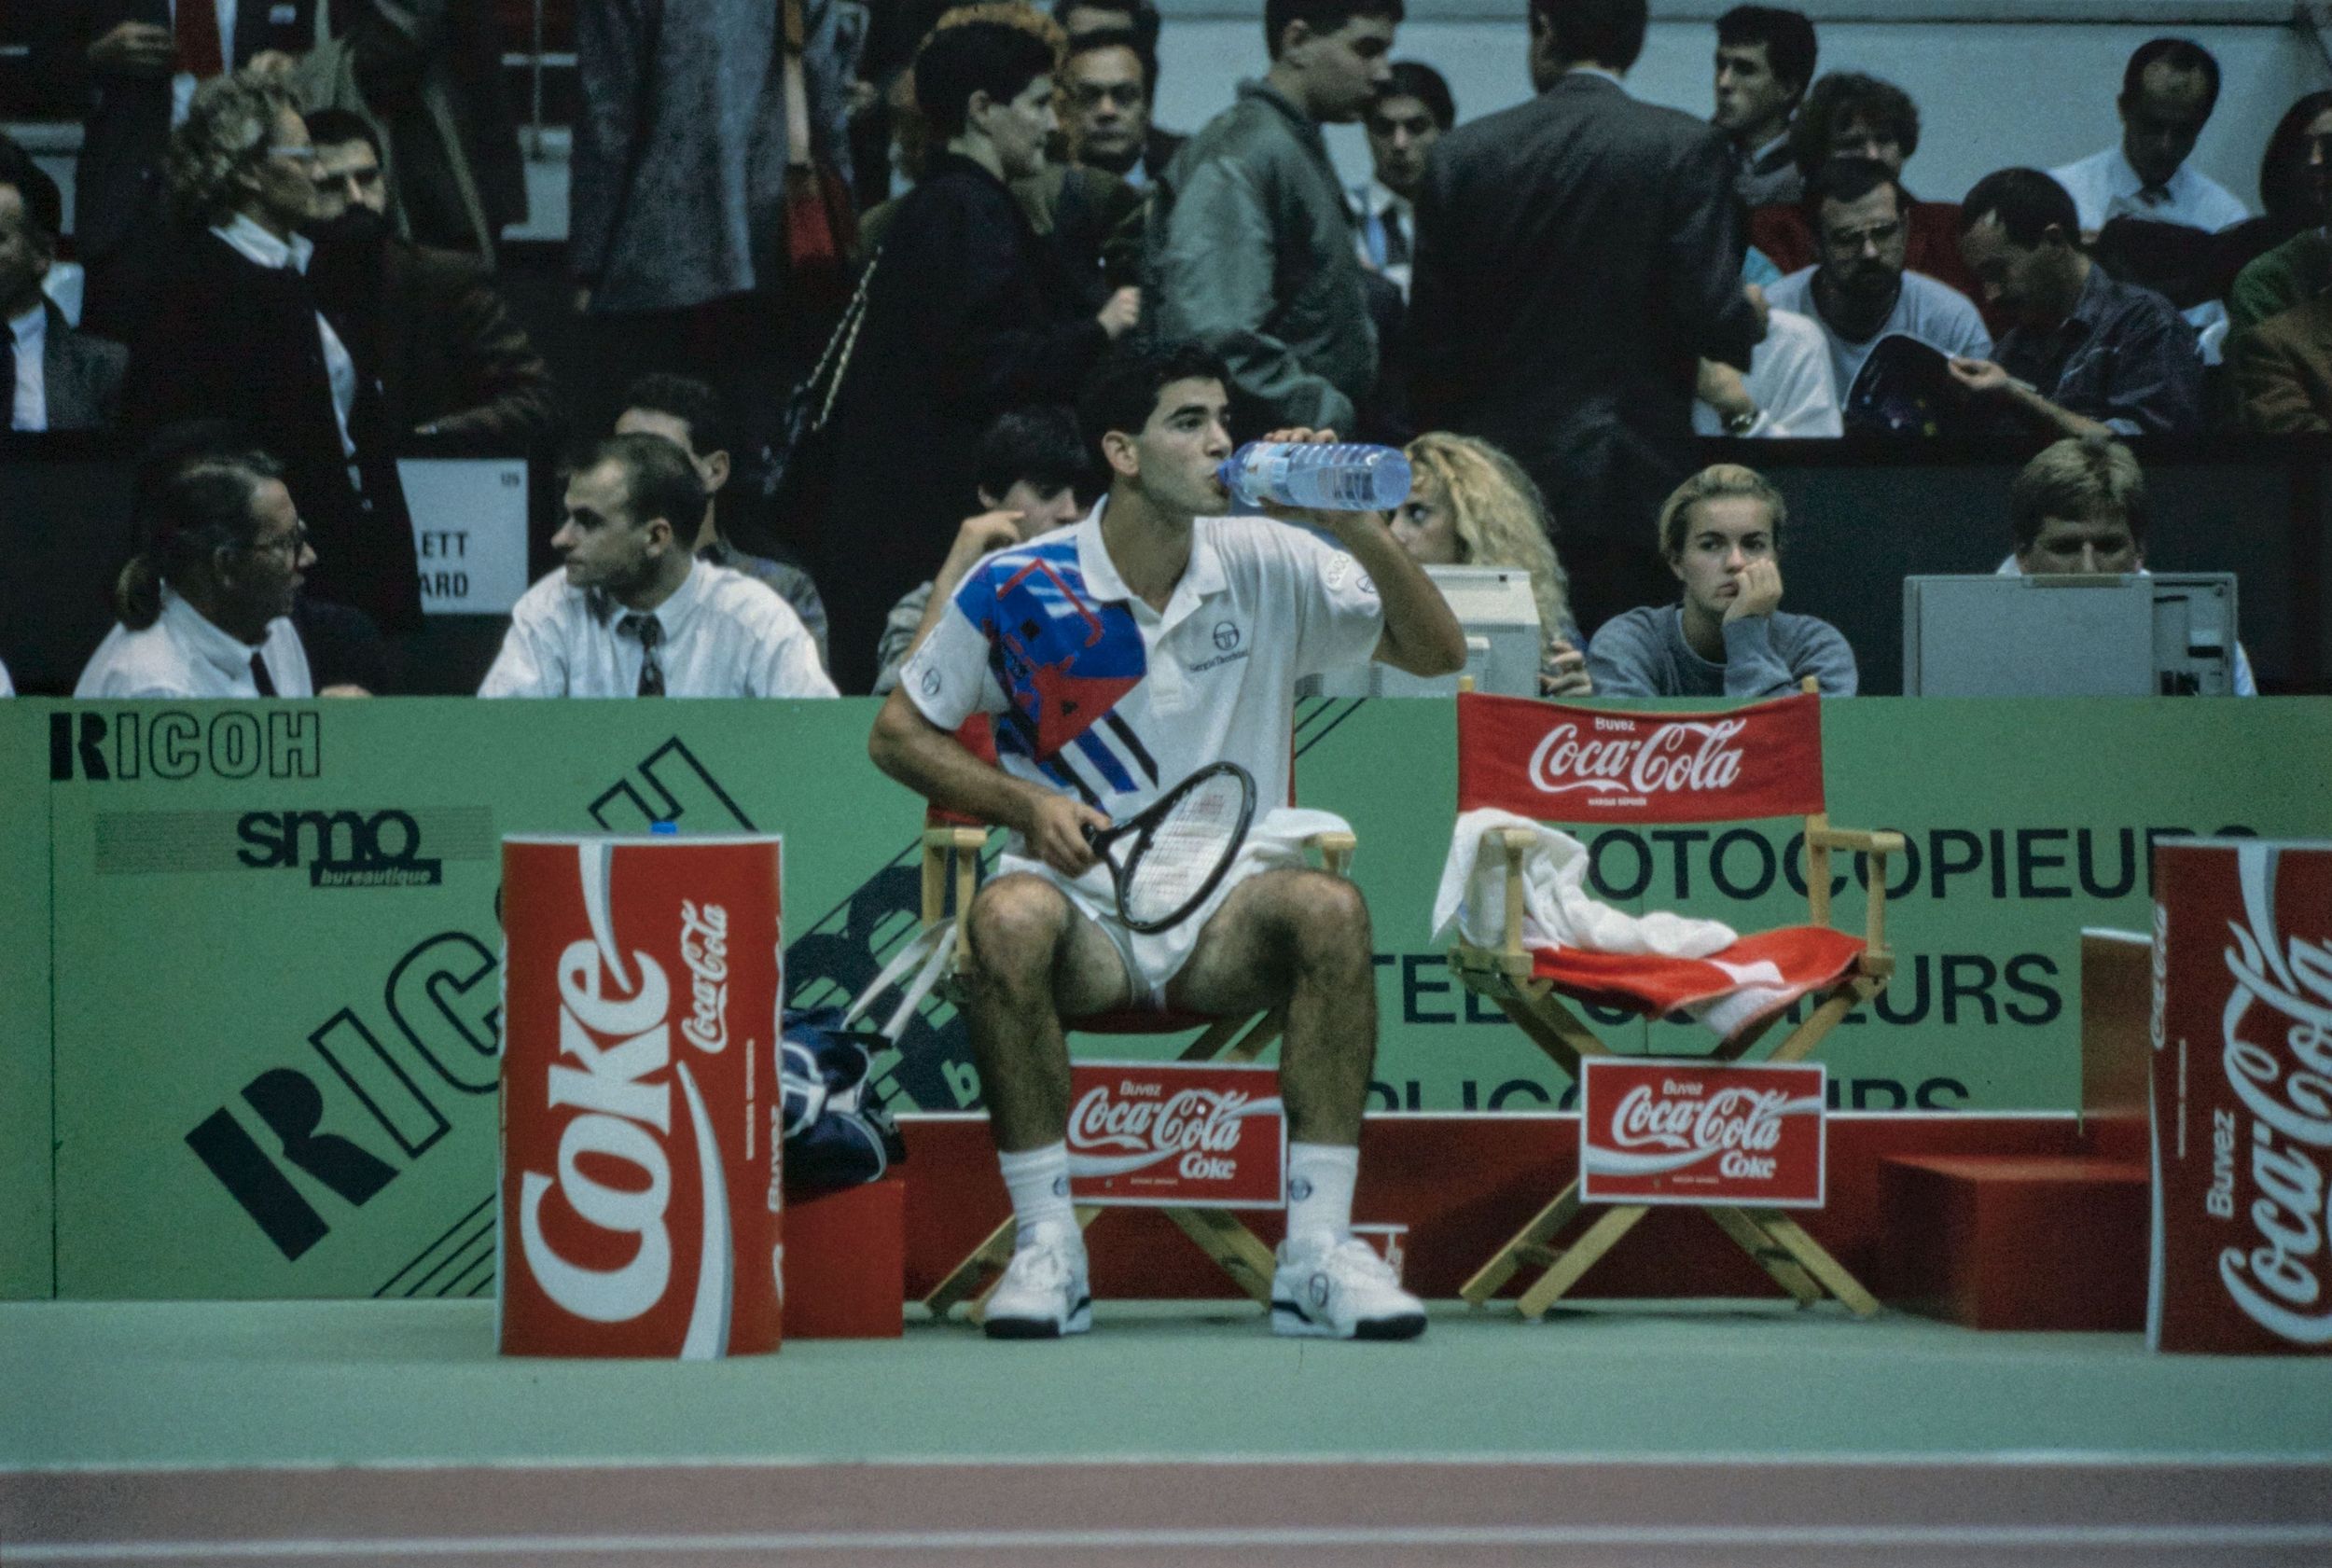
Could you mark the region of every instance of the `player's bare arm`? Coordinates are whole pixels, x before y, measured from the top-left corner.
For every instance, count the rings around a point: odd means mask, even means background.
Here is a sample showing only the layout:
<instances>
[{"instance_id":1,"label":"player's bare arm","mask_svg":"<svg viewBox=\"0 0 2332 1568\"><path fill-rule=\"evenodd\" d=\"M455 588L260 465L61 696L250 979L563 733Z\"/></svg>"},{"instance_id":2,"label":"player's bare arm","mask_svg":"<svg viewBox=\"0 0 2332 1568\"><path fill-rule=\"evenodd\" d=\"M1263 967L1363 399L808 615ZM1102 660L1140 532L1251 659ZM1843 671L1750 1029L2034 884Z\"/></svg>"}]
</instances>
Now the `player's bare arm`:
<instances>
[{"instance_id":1,"label":"player's bare arm","mask_svg":"<svg viewBox=\"0 0 2332 1568\"><path fill-rule=\"evenodd\" d=\"M938 806L1006 826L1021 834L1034 854L1057 870L1073 877L1095 864L1084 829L1109 827L1110 818L1075 799L1015 779L974 756L954 736L934 725L898 689L887 698L869 738L869 756L884 772Z\"/></svg>"},{"instance_id":2,"label":"player's bare arm","mask_svg":"<svg viewBox=\"0 0 2332 1568\"><path fill-rule=\"evenodd\" d=\"M1332 534L1376 584L1384 613L1384 627L1374 659L1420 677L1448 674L1464 669L1466 654L1464 631L1444 596L1393 536L1381 513L1329 511L1300 513L1286 508L1265 506L1271 516L1305 521ZM1270 441L1334 442L1335 431L1295 428L1272 432L1264 438Z\"/></svg>"}]
</instances>

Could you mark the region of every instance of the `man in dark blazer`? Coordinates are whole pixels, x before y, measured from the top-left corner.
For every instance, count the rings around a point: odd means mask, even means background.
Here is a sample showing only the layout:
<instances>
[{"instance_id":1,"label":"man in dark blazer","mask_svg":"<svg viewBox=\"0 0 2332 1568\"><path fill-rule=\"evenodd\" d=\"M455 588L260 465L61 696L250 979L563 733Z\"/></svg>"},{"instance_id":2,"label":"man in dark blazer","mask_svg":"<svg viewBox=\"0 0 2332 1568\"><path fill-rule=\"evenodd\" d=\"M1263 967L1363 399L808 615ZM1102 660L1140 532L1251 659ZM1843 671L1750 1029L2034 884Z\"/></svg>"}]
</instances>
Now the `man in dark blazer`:
<instances>
[{"instance_id":1,"label":"man in dark blazer","mask_svg":"<svg viewBox=\"0 0 2332 1568\"><path fill-rule=\"evenodd\" d=\"M304 124L286 89L243 77L211 82L198 91L173 153L173 203L188 236L175 250L132 351L128 423L141 431L226 413L243 421L257 441L279 459L319 559L306 584L311 597L362 609L386 632L411 631L420 622L416 548L376 379L361 373L348 345L324 318L307 274L312 243L297 230L313 213L313 151Z\"/></svg>"},{"instance_id":2,"label":"man in dark blazer","mask_svg":"<svg viewBox=\"0 0 2332 1568\"><path fill-rule=\"evenodd\" d=\"M74 329L41 287L54 257L62 202L57 186L15 143L0 136L0 430L55 431L106 428L117 421L128 354L122 345Z\"/></svg>"},{"instance_id":3,"label":"man in dark blazer","mask_svg":"<svg viewBox=\"0 0 2332 1568\"><path fill-rule=\"evenodd\" d=\"M161 169L170 135L197 83L218 71L288 61L315 43L314 0L238 0L230 31L218 26L217 0L49 0L37 39L35 74L62 94L62 105L84 117L83 141L75 175L76 255L89 273L83 325L109 335L127 337L141 294L152 285L166 229ZM208 29L200 16L179 16L181 7L207 7ZM213 34L218 49L215 66L205 56Z\"/></svg>"},{"instance_id":4,"label":"man in dark blazer","mask_svg":"<svg viewBox=\"0 0 2332 1568\"><path fill-rule=\"evenodd\" d=\"M339 332L366 379L378 382L385 427L393 433L461 435L546 451L562 423L560 404L549 368L474 257L402 241L392 231L384 162L377 131L351 110L322 108L305 116L315 152L315 205L305 231L317 246L308 273L321 310Z\"/></svg>"},{"instance_id":5,"label":"man in dark blazer","mask_svg":"<svg viewBox=\"0 0 2332 1568\"><path fill-rule=\"evenodd\" d=\"M1631 100L1617 79L1641 52L1646 0L1532 0L1530 63L1537 99L1452 131L1433 152L1419 198L1409 336L1417 426L1476 436L1507 451L1541 487L1555 522L1583 630L1623 609L1673 597L1673 584L1656 545L1655 520L1661 498L1693 467L1689 415L1700 357L1745 367L1765 328L1762 298L1741 283L1743 220L1734 190L1736 157L1724 133L1684 114Z\"/></svg>"}]
</instances>

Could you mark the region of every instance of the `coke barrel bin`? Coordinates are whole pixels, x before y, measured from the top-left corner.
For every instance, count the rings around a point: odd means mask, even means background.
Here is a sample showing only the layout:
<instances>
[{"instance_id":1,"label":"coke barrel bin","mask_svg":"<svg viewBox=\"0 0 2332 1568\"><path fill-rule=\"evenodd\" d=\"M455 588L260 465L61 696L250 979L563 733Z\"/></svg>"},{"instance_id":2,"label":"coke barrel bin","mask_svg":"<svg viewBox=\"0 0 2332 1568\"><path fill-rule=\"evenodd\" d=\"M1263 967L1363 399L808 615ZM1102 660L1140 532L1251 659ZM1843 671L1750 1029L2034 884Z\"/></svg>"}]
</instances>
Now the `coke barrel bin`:
<instances>
[{"instance_id":1,"label":"coke barrel bin","mask_svg":"<svg viewBox=\"0 0 2332 1568\"><path fill-rule=\"evenodd\" d=\"M512 837L503 845L504 962L498 1337L503 1354L700 1359L777 1352L782 1339L782 1200L778 1051L782 995L782 843L776 836L631 837Z\"/></svg>"}]
</instances>

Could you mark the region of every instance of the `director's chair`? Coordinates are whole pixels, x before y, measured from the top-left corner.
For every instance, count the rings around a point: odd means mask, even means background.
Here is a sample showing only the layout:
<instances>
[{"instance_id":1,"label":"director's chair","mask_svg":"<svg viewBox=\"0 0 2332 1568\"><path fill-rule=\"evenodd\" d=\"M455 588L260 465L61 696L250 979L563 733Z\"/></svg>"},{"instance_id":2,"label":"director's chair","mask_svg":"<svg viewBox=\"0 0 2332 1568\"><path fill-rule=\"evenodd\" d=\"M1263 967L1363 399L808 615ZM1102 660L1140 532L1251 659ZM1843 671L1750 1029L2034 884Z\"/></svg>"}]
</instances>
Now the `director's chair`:
<instances>
[{"instance_id":1,"label":"director's chair","mask_svg":"<svg viewBox=\"0 0 2332 1568\"><path fill-rule=\"evenodd\" d=\"M937 990L951 995L969 941L964 920L978 888L981 856L992 829L972 818L931 808L923 829L921 897L924 929L953 917L952 954ZM1177 1057L1184 1062L1251 1062L1278 1041L1285 1024L1284 1008L1220 1017L1131 1009L1062 1020L1066 1034L1108 1035L1157 1035L1203 1030ZM1228 1209L1176 1205L1161 1211L1247 1295L1268 1307L1276 1260L1274 1253ZM923 1302L936 1319L978 1292L972 1313L976 1318L1015 1247L1015 1221L1008 1215L925 1296ZM1332 875L1346 876L1356 841L1350 832L1326 832L1307 837L1305 846ZM992 737L984 719L977 718L957 734L967 747L992 763L995 760ZM1089 1228L1103 1211L1102 1205L1078 1205L1075 1212L1080 1228Z\"/></svg>"},{"instance_id":2,"label":"director's chair","mask_svg":"<svg viewBox=\"0 0 2332 1568\"><path fill-rule=\"evenodd\" d=\"M1720 1000L1741 985L1717 965L1773 964L1782 983L1760 986L1756 1010L1725 1034L1708 1061L1740 1062L1798 998L1811 998L1811 1010L1765 1059L1785 1063L1807 1058L1844 1017L1885 988L1895 964L1884 939L1885 857L1904 850L1900 834L1838 829L1828 824L1823 782L1819 701L1810 680L1803 694L1722 713L1627 712L1461 692L1457 699L1459 812L1492 807L1541 821L1604 826L1723 822L1801 815L1810 923L1749 936L1703 961L1524 945L1524 861L1534 836L1521 829L1492 828L1482 852L1504 856L1503 940L1495 948L1459 938L1448 960L1465 988L1490 999L1576 1084L1582 1058L1613 1054L1565 1000L1660 1018L1681 1006ZM1526 1265L1545 1270L1520 1297L1521 1315L1535 1321L1647 1214L1645 1204L1606 1206L1570 1247L1552 1244L1584 1212L1576 1176L1460 1288L1465 1301L1482 1307ZM1802 1306L1831 1294L1860 1316L1879 1311L1872 1296L1784 1211L1710 1204L1700 1207ZM1831 854L1839 851L1868 856L1867 925L1860 939L1831 926ZM1675 745L1639 771L1630 746ZM1590 755L1562 749L1582 740L1606 747Z\"/></svg>"}]
</instances>

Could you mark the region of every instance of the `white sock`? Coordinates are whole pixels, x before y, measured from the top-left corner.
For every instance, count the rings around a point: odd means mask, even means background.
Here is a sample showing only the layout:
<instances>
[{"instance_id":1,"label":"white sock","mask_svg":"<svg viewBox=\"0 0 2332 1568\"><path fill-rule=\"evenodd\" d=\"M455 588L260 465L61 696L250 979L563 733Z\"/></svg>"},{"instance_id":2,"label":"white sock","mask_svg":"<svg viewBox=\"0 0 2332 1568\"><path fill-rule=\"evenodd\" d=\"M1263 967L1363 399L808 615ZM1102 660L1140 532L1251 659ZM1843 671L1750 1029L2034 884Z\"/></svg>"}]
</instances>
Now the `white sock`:
<instances>
[{"instance_id":1,"label":"white sock","mask_svg":"<svg viewBox=\"0 0 2332 1568\"><path fill-rule=\"evenodd\" d=\"M1017 1223L1017 1242L1026 1242L1040 1228L1077 1235L1074 1208L1070 1200L1068 1156L1065 1141L1019 1153L999 1153L999 1161Z\"/></svg>"},{"instance_id":2,"label":"white sock","mask_svg":"<svg viewBox=\"0 0 2332 1568\"><path fill-rule=\"evenodd\" d=\"M1292 1249L1301 1250L1336 1245L1349 1238L1352 1207L1357 1173L1357 1147L1290 1142L1288 1152L1288 1186L1287 1233Z\"/></svg>"}]
</instances>

